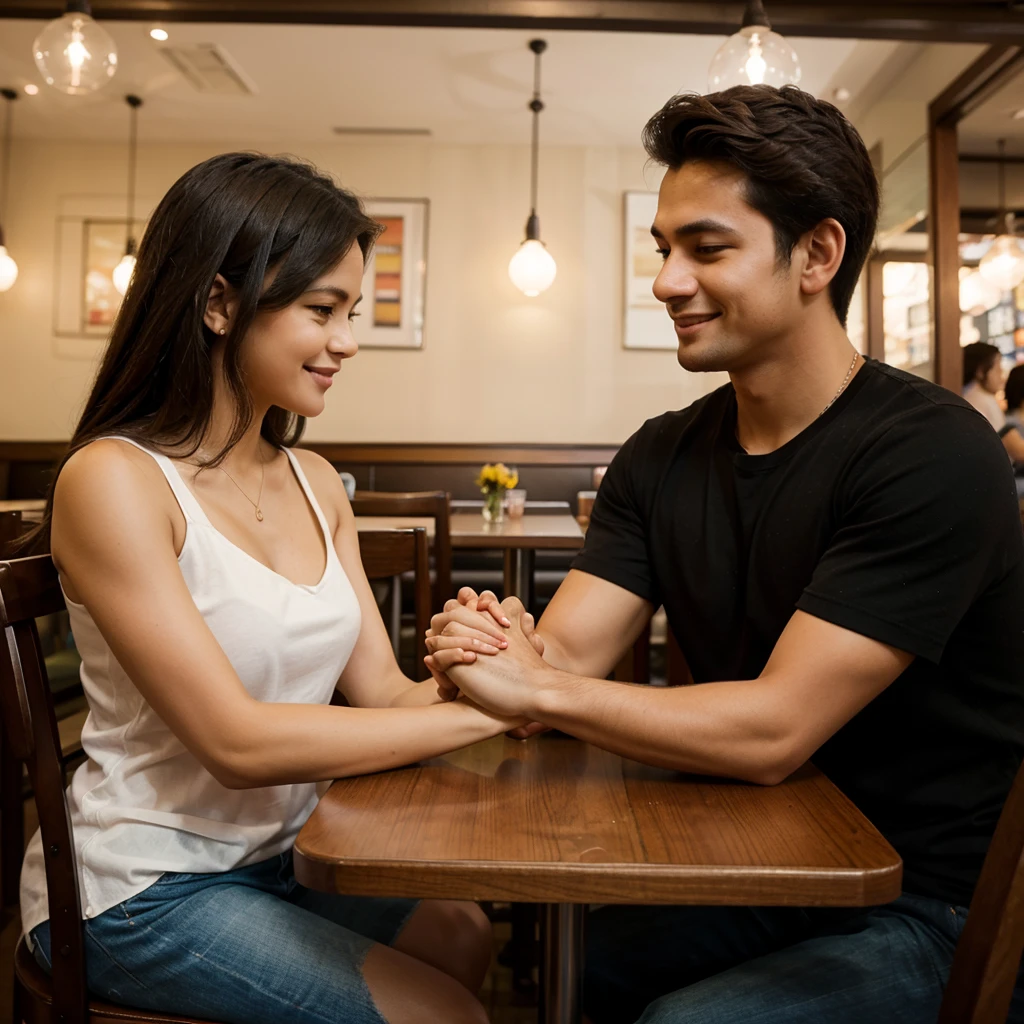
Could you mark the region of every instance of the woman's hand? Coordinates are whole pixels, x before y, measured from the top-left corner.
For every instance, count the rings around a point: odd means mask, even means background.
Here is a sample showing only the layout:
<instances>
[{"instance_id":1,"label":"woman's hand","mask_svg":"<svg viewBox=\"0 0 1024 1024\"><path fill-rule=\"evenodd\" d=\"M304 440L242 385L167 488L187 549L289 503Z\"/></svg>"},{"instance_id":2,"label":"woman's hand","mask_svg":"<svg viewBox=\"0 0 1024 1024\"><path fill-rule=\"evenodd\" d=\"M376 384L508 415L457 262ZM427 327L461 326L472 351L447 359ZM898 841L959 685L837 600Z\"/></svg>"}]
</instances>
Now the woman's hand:
<instances>
[{"instance_id":1,"label":"woman's hand","mask_svg":"<svg viewBox=\"0 0 1024 1024\"><path fill-rule=\"evenodd\" d=\"M479 653L492 656L507 648L507 639L499 627L507 627L511 624L494 592L486 591L479 595L469 586L459 590L458 600L448 600L443 611L432 618L426 641L428 652L425 662L437 685L442 700L452 700L459 696L459 688L447 677L447 670L454 665L473 663ZM541 658L545 650L543 640L535 630L535 622L532 615L524 613L520 621L522 630ZM525 739L547 729L539 723L529 723L509 731L509 735L518 739Z\"/></svg>"},{"instance_id":2,"label":"woman's hand","mask_svg":"<svg viewBox=\"0 0 1024 1024\"><path fill-rule=\"evenodd\" d=\"M426 645L430 656L448 652L440 661L428 657L427 664L432 672L440 671L454 664L472 663L478 653L494 656L509 645L502 628L511 625L495 594L489 590L478 596L469 586L459 590L458 599L446 602L443 613L434 615L426 635ZM521 621L523 631L539 655L543 656L544 648L543 640L535 631L535 623L531 614L525 612ZM447 687L457 692L457 688L448 683Z\"/></svg>"}]
</instances>

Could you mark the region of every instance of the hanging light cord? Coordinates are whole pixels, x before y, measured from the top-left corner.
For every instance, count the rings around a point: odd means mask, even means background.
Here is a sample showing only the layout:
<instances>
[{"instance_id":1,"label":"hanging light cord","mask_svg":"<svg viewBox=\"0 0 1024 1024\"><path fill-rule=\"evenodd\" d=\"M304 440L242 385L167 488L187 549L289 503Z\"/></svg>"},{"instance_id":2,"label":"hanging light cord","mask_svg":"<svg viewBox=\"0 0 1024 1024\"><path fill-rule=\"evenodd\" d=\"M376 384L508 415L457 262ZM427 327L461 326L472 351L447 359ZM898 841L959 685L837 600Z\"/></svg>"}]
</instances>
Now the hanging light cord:
<instances>
[{"instance_id":1,"label":"hanging light cord","mask_svg":"<svg viewBox=\"0 0 1024 1024\"><path fill-rule=\"evenodd\" d=\"M6 103L5 122L3 144L2 186L0 186L0 245L4 245L4 235L3 226L6 220L7 206L10 178L10 166L12 146L12 125L13 103L17 93L10 89L4 89L0 92Z\"/></svg>"},{"instance_id":2,"label":"hanging light cord","mask_svg":"<svg viewBox=\"0 0 1024 1024\"><path fill-rule=\"evenodd\" d=\"M136 247L134 235L135 188L136 172L137 128L138 109L143 102L137 96L129 95L126 100L130 107L130 121L128 167L127 241L126 248L127 255L134 255Z\"/></svg>"},{"instance_id":3,"label":"hanging light cord","mask_svg":"<svg viewBox=\"0 0 1024 1024\"><path fill-rule=\"evenodd\" d=\"M536 40L531 44L535 57L534 80L534 93L529 106L533 114L532 127L531 184L531 213L535 213L537 202L538 172L539 164L539 114L545 107L540 97L541 77L541 57L544 47L541 40Z\"/></svg>"}]
</instances>

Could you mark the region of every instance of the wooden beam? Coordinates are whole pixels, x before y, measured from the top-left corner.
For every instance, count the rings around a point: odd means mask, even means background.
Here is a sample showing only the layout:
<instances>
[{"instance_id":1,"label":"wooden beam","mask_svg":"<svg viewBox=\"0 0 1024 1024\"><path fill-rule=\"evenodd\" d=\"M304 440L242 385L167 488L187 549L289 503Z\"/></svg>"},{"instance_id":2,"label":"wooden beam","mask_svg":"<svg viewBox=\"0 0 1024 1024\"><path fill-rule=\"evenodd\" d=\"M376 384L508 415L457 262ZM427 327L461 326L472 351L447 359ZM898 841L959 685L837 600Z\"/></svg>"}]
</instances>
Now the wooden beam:
<instances>
[{"instance_id":1,"label":"wooden beam","mask_svg":"<svg viewBox=\"0 0 1024 1024\"><path fill-rule=\"evenodd\" d=\"M743 2L676 2L669 0L420 0L92 0L97 18L207 22L296 23L391 25L665 32L723 35L735 32L743 19ZM1024 12L1002 0L964 0L940 3L930 0L907 0L891 3L875 0L852 3L791 0L769 4L773 27L784 34L796 36L991 43L1024 42ZM53 18L62 13L64 5L56 0L0 0L0 17Z\"/></svg>"},{"instance_id":2,"label":"wooden beam","mask_svg":"<svg viewBox=\"0 0 1024 1024\"><path fill-rule=\"evenodd\" d=\"M928 153L929 157L929 238L932 267L932 297L935 382L959 393L962 386L962 357L960 344L959 271L959 236L960 228L958 123L1024 70L1024 46L991 46L929 105Z\"/></svg>"}]
</instances>

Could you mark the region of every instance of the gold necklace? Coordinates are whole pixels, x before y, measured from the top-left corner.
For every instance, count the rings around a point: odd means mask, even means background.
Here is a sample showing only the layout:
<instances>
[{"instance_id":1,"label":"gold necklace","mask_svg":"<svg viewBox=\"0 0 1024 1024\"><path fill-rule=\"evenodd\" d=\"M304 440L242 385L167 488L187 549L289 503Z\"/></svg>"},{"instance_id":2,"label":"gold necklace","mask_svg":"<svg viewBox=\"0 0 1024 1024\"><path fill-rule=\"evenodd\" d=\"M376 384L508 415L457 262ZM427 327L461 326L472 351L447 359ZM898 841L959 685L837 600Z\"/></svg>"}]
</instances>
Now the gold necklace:
<instances>
[{"instance_id":1,"label":"gold necklace","mask_svg":"<svg viewBox=\"0 0 1024 1024\"><path fill-rule=\"evenodd\" d=\"M254 503L245 492L229 473L220 465L217 466L228 478L246 499L254 508L257 521L262 522L264 518L260 505L264 481L265 469L265 465L260 451L261 477L261 481L257 499Z\"/></svg>"},{"instance_id":2,"label":"gold necklace","mask_svg":"<svg viewBox=\"0 0 1024 1024\"><path fill-rule=\"evenodd\" d=\"M840 396L846 388L851 378L859 356L856 351L846 376L833 398L829 401L819 415L819 418L831 407Z\"/></svg>"}]
</instances>

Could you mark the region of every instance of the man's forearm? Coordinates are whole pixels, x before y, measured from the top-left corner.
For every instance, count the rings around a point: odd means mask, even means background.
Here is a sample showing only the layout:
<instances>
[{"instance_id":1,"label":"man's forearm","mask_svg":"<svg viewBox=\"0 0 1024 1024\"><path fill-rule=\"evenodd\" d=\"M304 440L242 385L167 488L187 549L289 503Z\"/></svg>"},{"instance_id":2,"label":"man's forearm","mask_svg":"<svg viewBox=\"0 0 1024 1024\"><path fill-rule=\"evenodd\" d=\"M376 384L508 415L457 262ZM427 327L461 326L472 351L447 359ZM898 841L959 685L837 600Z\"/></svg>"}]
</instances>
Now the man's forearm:
<instances>
[{"instance_id":1,"label":"man's forearm","mask_svg":"<svg viewBox=\"0 0 1024 1024\"><path fill-rule=\"evenodd\" d=\"M607 749L642 762L683 771L733 777L765 784L778 783L804 760L796 753L794 739L768 683L763 679L666 688L635 685L581 677L560 671L549 671L524 712L531 718Z\"/></svg>"}]
</instances>

